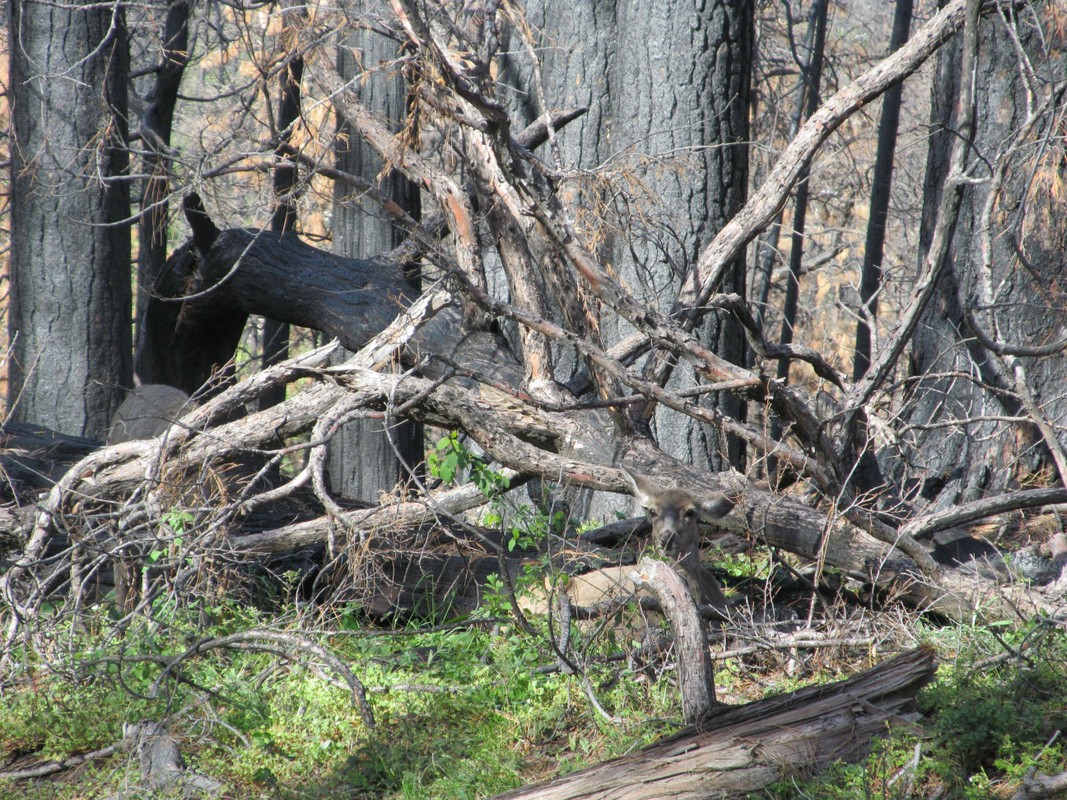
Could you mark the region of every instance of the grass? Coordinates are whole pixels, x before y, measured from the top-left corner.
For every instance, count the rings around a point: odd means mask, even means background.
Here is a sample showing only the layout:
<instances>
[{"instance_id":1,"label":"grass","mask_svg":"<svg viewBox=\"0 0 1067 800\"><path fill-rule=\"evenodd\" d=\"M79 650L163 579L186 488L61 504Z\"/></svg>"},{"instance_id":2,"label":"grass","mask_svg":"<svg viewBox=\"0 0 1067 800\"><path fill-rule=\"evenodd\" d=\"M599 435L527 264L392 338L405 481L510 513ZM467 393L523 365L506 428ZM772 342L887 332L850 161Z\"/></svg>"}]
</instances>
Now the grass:
<instances>
[{"instance_id":1,"label":"grass","mask_svg":"<svg viewBox=\"0 0 1067 800\"><path fill-rule=\"evenodd\" d=\"M230 601L179 609L160 603L153 619L128 629L122 638L104 636L107 608L88 613L76 630L52 619L51 633L17 654L18 668L6 674L0 713L0 745L8 770L98 749L121 740L123 723L159 719L175 734L190 769L223 781L231 795L246 798L481 798L595 763L644 745L679 725L679 702L673 681L620 663L590 667L589 680L603 706L623 723L609 723L594 713L577 678L540 668L556 662L543 631L531 635L510 624L377 631L366 626L357 609L342 612L316 630L284 608L269 614ZM877 742L864 763L835 766L811 781L786 780L759 796L860 800L935 796L973 800L1003 796L1031 770L1055 774L1067 768L1067 756L1057 734L1067 726L1067 640L1055 627L935 628L913 620L911 633L938 646L942 662L936 681L919 696L922 727L899 726ZM306 650L288 659L272 651L218 648L191 655L161 680L164 663L208 638L267 627L311 640L343 660L366 685L378 725L369 731L335 669ZM112 795L141 781L137 759L123 751L44 781L0 784L0 798L51 798L69 800ZM814 655L802 674L789 674L768 658L758 672L737 662L719 666L719 683L736 696L758 697L817 680L831 680L867 666L868 652L850 661ZM611 635L590 640L575 626L575 651L597 656L618 646Z\"/></svg>"},{"instance_id":2,"label":"grass","mask_svg":"<svg viewBox=\"0 0 1067 800\"><path fill-rule=\"evenodd\" d=\"M23 652L0 709L0 751L10 758L21 755L35 763L105 747L121 739L122 723L162 719L177 736L189 768L223 781L236 796L251 798L440 798L485 797L614 755L649 740L665 728L658 718L676 715L674 692L668 684L620 682L601 691L599 701L632 722L618 729L594 717L574 677L535 673L535 668L553 660L538 642L505 626L493 631L475 628L431 632L313 633L289 628L332 649L366 684L377 721L377 729L367 730L346 688L311 658L286 662L269 653L219 649L188 658L153 698L151 690L163 666L156 661L137 661L144 655L176 656L197 640L263 625L262 615L229 605L212 609L213 624L208 630L197 629L198 609L170 613L165 630L157 624L128 632L125 639L102 648L90 633L73 639L85 649L69 659L50 653L50 670L34 652ZM109 795L124 783L139 780L137 761L123 753L32 789L57 800ZM28 797L29 783L0 783L0 799Z\"/></svg>"}]
</instances>

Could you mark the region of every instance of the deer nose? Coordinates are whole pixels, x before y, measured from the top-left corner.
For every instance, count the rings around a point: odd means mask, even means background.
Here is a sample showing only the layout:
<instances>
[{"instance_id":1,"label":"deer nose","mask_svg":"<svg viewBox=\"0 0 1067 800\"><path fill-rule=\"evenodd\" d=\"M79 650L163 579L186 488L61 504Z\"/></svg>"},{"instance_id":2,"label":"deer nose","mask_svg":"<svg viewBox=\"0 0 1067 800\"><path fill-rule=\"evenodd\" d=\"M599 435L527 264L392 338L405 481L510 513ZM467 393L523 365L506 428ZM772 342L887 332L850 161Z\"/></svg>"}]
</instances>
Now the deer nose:
<instances>
[{"instance_id":1,"label":"deer nose","mask_svg":"<svg viewBox=\"0 0 1067 800\"><path fill-rule=\"evenodd\" d=\"M674 548L677 542L677 531L670 529L664 529L659 531L658 542L660 549L667 552Z\"/></svg>"}]
</instances>

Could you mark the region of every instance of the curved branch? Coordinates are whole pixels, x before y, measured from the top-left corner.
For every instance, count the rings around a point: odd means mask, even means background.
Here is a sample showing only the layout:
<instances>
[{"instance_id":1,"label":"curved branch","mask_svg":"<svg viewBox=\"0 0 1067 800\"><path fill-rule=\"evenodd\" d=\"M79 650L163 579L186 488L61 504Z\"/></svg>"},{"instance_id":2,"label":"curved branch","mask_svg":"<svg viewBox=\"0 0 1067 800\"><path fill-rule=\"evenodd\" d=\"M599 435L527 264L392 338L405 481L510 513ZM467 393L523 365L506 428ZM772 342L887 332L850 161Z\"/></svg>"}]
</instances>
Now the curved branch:
<instances>
[{"instance_id":1,"label":"curved branch","mask_svg":"<svg viewBox=\"0 0 1067 800\"><path fill-rule=\"evenodd\" d=\"M692 279L687 281L678 297L680 306L700 307L717 288L728 265L770 221L785 202L798 177L830 134L852 114L915 71L963 26L967 0L951 0L901 48L832 96L806 122L779 159L764 182L742 209L718 234L700 255ZM985 11L990 11L995 4L989 4Z\"/></svg>"}]
</instances>

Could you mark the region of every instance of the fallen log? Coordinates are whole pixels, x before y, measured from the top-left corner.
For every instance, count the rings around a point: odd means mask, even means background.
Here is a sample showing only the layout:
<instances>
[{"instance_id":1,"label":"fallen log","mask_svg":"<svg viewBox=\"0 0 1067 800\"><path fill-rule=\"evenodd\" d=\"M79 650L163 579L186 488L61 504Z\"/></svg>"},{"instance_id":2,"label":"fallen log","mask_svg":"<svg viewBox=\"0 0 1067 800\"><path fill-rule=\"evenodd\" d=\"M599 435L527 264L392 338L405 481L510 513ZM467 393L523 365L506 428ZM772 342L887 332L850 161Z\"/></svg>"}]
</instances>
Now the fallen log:
<instances>
[{"instance_id":1,"label":"fallen log","mask_svg":"<svg viewBox=\"0 0 1067 800\"><path fill-rule=\"evenodd\" d=\"M40 492L47 492L72 465L100 448L100 442L82 437L63 434L37 425L8 420L0 426L0 502L24 502Z\"/></svg>"},{"instance_id":2,"label":"fallen log","mask_svg":"<svg viewBox=\"0 0 1067 800\"><path fill-rule=\"evenodd\" d=\"M882 592L952 619L970 620L980 607L986 619L1017 619L1048 611L1062 602L1064 578L1043 588L1017 582L1004 584L975 572L968 563L945 566L936 581L925 578L908 558L839 517L828 518L826 512L759 488L730 473L709 475L661 458L656 473L664 485L685 486L696 492L727 493L738 497L737 509L718 522L716 527L757 539L810 560L819 560ZM172 466L193 466L263 446L279 435L289 436L307 429L350 391L361 392L372 402L416 402L432 393L441 397L420 406L418 418L449 428L460 427L476 431L486 451L507 450L513 461L520 452L531 455L520 465L530 473L562 474L574 482L605 489L622 472L599 463L566 459L530 444L547 430L575 426L570 438L581 441L583 431L568 415L530 409L513 417L479 405L485 395L469 397L452 385L437 386L423 379L384 376L370 370L349 371L336 377L348 387L319 382L281 405L211 429L208 436L197 433L215 420L210 406L198 409L167 433L165 441L172 445L187 442L170 457ZM286 520L277 526L260 526L253 536L243 536L240 524L233 526L226 542L231 549L256 557L278 557L299 548L325 544L335 530L370 529L385 521L417 525L434 518L436 504L416 501L374 510L344 509L338 515ZM23 427L0 427L0 463L10 475L32 476L41 489L92 448L92 444L61 436L72 445L61 456L54 450L56 435L46 431L31 438ZM91 460L78 463L69 488L83 495L104 497L126 494L142 481L160 450L158 445L143 451L131 449L124 456L113 448L104 468ZM0 514L0 538L11 551L30 534L32 514ZM455 490L445 508L455 514L483 501L484 495L469 486ZM246 402L253 394L234 387L235 401ZM477 597L477 590L469 586L462 594Z\"/></svg>"},{"instance_id":3,"label":"fallen log","mask_svg":"<svg viewBox=\"0 0 1067 800\"><path fill-rule=\"evenodd\" d=\"M816 773L835 760L857 760L867 754L872 740L891 724L906 721L917 691L932 679L936 666L933 647L924 646L895 657L843 682L814 687L736 707L722 708L699 723L635 752L535 786L523 787L498 796L495 800L596 800L682 800L713 797L742 797L789 776Z\"/></svg>"}]
</instances>

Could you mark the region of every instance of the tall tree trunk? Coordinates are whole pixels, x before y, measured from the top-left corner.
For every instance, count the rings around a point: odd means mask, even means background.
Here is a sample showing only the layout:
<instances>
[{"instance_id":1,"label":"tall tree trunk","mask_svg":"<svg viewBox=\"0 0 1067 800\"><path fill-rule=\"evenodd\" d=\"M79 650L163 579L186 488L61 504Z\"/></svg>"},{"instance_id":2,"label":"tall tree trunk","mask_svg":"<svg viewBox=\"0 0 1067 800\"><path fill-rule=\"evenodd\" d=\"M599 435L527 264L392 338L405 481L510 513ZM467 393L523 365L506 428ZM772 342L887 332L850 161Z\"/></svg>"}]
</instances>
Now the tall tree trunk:
<instances>
[{"instance_id":1,"label":"tall tree trunk","mask_svg":"<svg viewBox=\"0 0 1067 800\"><path fill-rule=\"evenodd\" d=\"M915 471L896 470L938 507L950 508L1002 488L1041 479L1063 483L1063 452L1067 439L1057 422L1067 418L1067 362L1062 353L1065 250L1067 215L1061 189L1067 179L1062 132L1063 94L1058 85L1065 68L1064 35L1031 10L1009 19L996 14L983 18L980 28L972 167L951 246L937 291L915 335L910 363L911 390L903 413L916 427L904 459ZM946 163L952 142L960 137L952 116L960 88L961 43L954 41L939 54L932 94L932 136L928 158L921 245L924 253L931 248L938 207L946 190ZM1021 55L1047 65L1039 74L1019 67ZM1016 415L1030 417L1028 425L1005 419Z\"/></svg>"},{"instance_id":2,"label":"tall tree trunk","mask_svg":"<svg viewBox=\"0 0 1067 800\"><path fill-rule=\"evenodd\" d=\"M891 185L902 98L903 84L899 83L887 89L884 97L878 131L878 140L872 185L868 224L861 277L860 296L863 307L857 324L853 371L853 380L862 378L870 364L871 352L871 326L877 320L878 294L882 285L882 264ZM890 52L898 50L907 40L912 14L913 0L896 0Z\"/></svg>"},{"instance_id":3,"label":"tall tree trunk","mask_svg":"<svg viewBox=\"0 0 1067 800\"><path fill-rule=\"evenodd\" d=\"M101 438L132 379L130 251L127 128L128 47L123 9L120 4L58 4L41 0L12 0L9 6L12 99L13 103L11 301L9 318L14 349L9 395L17 418L68 433Z\"/></svg>"},{"instance_id":4,"label":"tall tree trunk","mask_svg":"<svg viewBox=\"0 0 1067 800\"><path fill-rule=\"evenodd\" d=\"M901 82L887 89L884 97L879 128L860 286L861 305L857 322L853 366L853 380L858 381L866 374L871 362L871 325L875 324L878 308L878 295L882 285L882 264L903 87ZM846 420L841 454L855 461L852 480L854 487L862 491L878 492L887 488L874 454L878 450L869 433L869 419L860 408ZM913 6L912 0L896 0L889 53L896 51L907 42Z\"/></svg>"},{"instance_id":5,"label":"tall tree trunk","mask_svg":"<svg viewBox=\"0 0 1067 800\"><path fill-rule=\"evenodd\" d=\"M279 95L275 137L275 153L280 157L291 140L293 129L301 115L301 84L304 68L304 59L297 56L283 68L278 77ZM273 177L275 205L271 221L271 230L280 233L292 232L296 227L297 211L294 194L297 188L298 172L295 163L275 166ZM263 343L262 362L265 369L289 358L290 325L268 318L263 320ZM260 398L261 408L284 401L285 387L277 387ZM283 10L287 26L292 29L294 15L307 15L303 6L295 7L290 1Z\"/></svg>"},{"instance_id":6,"label":"tall tree trunk","mask_svg":"<svg viewBox=\"0 0 1067 800\"><path fill-rule=\"evenodd\" d=\"M741 0L709 4L703 10L677 1L648 6L580 0L535 0L527 4L527 19L540 34L535 46L540 57L547 109L588 106L589 113L556 135L564 165L590 169L612 161L632 178L615 179L607 189L585 187L608 214L599 229L602 258L651 305L668 312L687 273L692 270L698 252L739 209L747 195L749 85L754 33L752 4ZM658 440L668 452L694 464L718 469L740 460L740 447L722 440L717 431L659 409L653 424ZM741 364L743 339L728 315L712 313L700 331L702 340L722 356ZM520 44L512 43L507 68L522 77L529 74L529 60ZM739 259L722 289L745 294L743 260ZM519 97L527 123L545 112L536 96ZM604 341L610 344L630 332L627 327L605 322ZM616 497L594 503L589 512L603 517L619 505ZM715 400L727 414L738 416L741 404L726 396ZM692 373L678 369L671 383L680 387L692 382ZM516 85L533 86L534 82L519 76Z\"/></svg>"},{"instance_id":7,"label":"tall tree trunk","mask_svg":"<svg viewBox=\"0 0 1067 800\"><path fill-rule=\"evenodd\" d=\"M784 207L775 214L773 221L759 238L755 251L754 270L750 276L753 313L762 332L767 314L774 267L781 257L779 246L784 211ZM808 79L806 66L799 61L798 48L790 46L799 69L799 75L794 92L796 101L785 141L792 141L805 118ZM809 13L809 20L799 52L812 53L816 27L812 22L812 15L817 8L813 5ZM785 4L783 8L787 15L789 36L794 37L795 31L789 5ZM754 362L753 353L749 353L750 368ZM754 120L759 118L759 113L753 110Z\"/></svg>"},{"instance_id":8,"label":"tall tree trunk","mask_svg":"<svg viewBox=\"0 0 1067 800\"><path fill-rule=\"evenodd\" d=\"M782 344L792 343L798 309L800 276L804 249L804 240L809 193L808 181L811 167L805 164L798 176L793 213L788 282L780 338ZM806 86L803 119L809 118L820 105L820 89L824 55L828 4L827 0L815 0L812 6L809 24L814 26L813 43L805 69ZM782 358L778 365L777 375L779 379L788 380L790 361ZM780 431L775 430L775 436L779 435Z\"/></svg>"},{"instance_id":9,"label":"tall tree trunk","mask_svg":"<svg viewBox=\"0 0 1067 800\"><path fill-rule=\"evenodd\" d=\"M144 324L149 299L167 259L168 249L169 196L171 172L169 151L174 115L180 86L189 53L189 22L192 0L171 0L165 17L161 36L163 48L162 60L157 67L155 84L147 97L141 120L141 129L144 151L142 171L145 176L140 202L136 309L137 343L134 366L136 375L142 383L162 383L152 355L159 350L148 340L152 333Z\"/></svg>"},{"instance_id":10,"label":"tall tree trunk","mask_svg":"<svg viewBox=\"0 0 1067 800\"><path fill-rule=\"evenodd\" d=\"M352 499L376 502L380 493L389 491L407 475L405 465L413 467L422 461L422 425L386 419L364 418L345 424L330 444L329 470L332 490ZM399 127L406 115L406 88L397 69L380 67L398 57L397 43L367 29L352 36L339 57L339 71L349 80L367 71L360 88L363 100L371 110L379 113ZM403 235L373 201L363 202L354 190L338 182L334 198L334 251L345 257L366 258L391 250L403 240ZM359 136L342 128L335 147L338 168L379 184L381 192L410 213L418 215L418 189L398 172L385 170L382 161ZM366 14L379 9L376 0L360 0L352 12Z\"/></svg>"}]
</instances>

